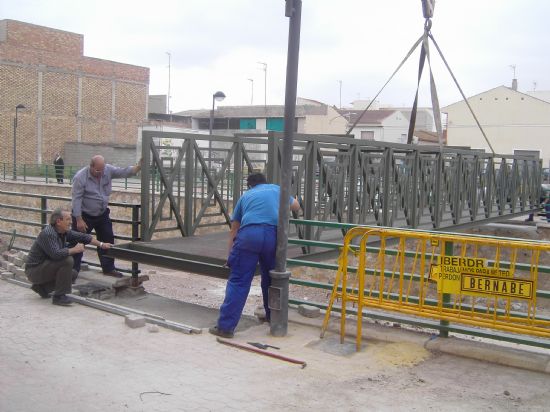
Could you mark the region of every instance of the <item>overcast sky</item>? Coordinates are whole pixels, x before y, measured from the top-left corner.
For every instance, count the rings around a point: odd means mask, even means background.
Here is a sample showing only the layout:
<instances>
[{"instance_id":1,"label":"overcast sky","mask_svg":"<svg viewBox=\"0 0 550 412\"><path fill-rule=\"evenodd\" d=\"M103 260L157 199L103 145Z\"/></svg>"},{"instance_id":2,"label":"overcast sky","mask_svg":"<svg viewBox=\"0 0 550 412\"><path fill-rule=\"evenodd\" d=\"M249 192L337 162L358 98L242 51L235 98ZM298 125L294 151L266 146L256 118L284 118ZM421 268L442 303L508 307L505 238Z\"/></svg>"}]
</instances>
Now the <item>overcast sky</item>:
<instances>
[{"instance_id":1,"label":"overcast sky","mask_svg":"<svg viewBox=\"0 0 550 412\"><path fill-rule=\"evenodd\" d=\"M71 0L0 0L0 19L12 19L84 34L84 55L150 68L150 94L168 94L168 51L171 55L170 108L172 112L211 107L213 93L220 89L228 96L220 105L250 105L253 90L253 104L264 104L264 70L260 62L267 63L267 104L284 104L284 99L288 29L289 20L284 15L285 0L159 0L155 1L97 0L86 2ZM373 98L423 31L421 0L303 0L298 88L298 96L340 106L340 80L342 106L348 106L353 100ZM431 31L467 97L501 85L510 86L513 76L511 65L515 65L520 91L536 90L550 90L550 0L437 0ZM411 106L414 98L418 65L418 49L378 99L382 104ZM432 46L432 62L441 105L445 106L460 100L460 95ZM420 98L421 105L430 105L427 78L424 74Z\"/></svg>"}]
</instances>

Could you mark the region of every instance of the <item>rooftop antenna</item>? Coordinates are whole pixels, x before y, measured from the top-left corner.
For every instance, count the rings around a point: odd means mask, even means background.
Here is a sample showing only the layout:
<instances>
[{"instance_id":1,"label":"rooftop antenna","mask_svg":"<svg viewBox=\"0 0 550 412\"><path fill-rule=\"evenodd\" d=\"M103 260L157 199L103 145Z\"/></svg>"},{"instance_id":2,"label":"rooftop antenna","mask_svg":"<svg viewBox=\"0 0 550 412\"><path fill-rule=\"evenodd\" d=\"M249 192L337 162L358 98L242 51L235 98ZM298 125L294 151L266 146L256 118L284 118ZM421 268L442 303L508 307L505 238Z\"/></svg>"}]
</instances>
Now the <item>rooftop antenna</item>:
<instances>
[{"instance_id":1,"label":"rooftop antenna","mask_svg":"<svg viewBox=\"0 0 550 412\"><path fill-rule=\"evenodd\" d=\"M513 79L516 79L516 65L514 64L508 66L513 70Z\"/></svg>"}]
</instances>

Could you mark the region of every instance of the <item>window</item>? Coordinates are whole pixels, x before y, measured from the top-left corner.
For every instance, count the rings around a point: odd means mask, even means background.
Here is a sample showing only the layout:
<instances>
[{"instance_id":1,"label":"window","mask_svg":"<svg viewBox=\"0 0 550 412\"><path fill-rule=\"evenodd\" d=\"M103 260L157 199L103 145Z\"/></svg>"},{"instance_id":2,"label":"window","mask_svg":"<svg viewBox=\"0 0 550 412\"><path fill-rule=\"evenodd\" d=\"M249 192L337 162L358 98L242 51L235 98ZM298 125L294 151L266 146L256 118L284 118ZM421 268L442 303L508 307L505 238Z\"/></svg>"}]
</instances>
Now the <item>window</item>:
<instances>
[{"instance_id":1,"label":"window","mask_svg":"<svg viewBox=\"0 0 550 412\"><path fill-rule=\"evenodd\" d=\"M208 118L204 119L205 118L199 118L198 121L198 128L201 130L207 130L209 129L209 125L210 123Z\"/></svg>"},{"instance_id":2,"label":"window","mask_svg":"<svg viewBox=\"0 0 550 412\"><path fill-rule=\"evenodd\" d=\"M239 129L256 129L256 119L248 118L241 118L239 124Z\"/></svg>"},{"instance_id":3,"label":"window","mask_svg":"<svg viewBox=\"0 0 550 412\"><path fill-rule=\"evenodd\" d=\"M266 121L266 128L267 130L278 131L284 131L284 119L282 118L267 118Z\"/></svg>"},{"instance_id":4,"label":"window","mask_svg":"<svg viewBox=\"0 0 550 412\"><path fill-rule=\"evenodd\" d=\"M374 140L374 131L361 131L361 139L364 140Z\"/></svg>"}]
</instances>

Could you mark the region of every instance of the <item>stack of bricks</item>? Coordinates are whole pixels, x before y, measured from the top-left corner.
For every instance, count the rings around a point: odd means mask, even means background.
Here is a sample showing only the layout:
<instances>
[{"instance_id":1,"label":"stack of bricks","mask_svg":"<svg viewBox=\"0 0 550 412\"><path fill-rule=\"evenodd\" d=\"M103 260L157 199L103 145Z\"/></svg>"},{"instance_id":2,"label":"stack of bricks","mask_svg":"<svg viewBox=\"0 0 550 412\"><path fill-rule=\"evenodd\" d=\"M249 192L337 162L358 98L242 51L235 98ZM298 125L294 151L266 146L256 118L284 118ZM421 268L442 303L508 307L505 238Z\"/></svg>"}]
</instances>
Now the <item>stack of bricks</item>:
<instances>
[{"instance_id":1,"label":"stack of bricks","mask_svg":"<svg viewBox=\"0 0 550 412\"><path fill-rule=\"evenodd\" d=\"M28 253L23 251L4 251L2 254L3 261L0 261L2 270L1 270L0 274L3 279L15 279L27 282L27 278L25 274L25 263L27 259Z\"/></svg>"}]
</instances>

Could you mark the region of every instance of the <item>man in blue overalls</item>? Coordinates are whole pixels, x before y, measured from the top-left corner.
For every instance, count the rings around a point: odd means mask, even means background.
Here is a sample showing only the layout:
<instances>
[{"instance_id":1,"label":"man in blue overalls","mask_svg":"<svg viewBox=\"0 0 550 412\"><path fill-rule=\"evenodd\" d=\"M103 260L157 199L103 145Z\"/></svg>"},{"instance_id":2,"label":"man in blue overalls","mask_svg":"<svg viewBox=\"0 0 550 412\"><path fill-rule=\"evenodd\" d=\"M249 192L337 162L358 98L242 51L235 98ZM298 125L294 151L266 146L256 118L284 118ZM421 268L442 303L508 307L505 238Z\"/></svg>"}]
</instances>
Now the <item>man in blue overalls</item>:
<instances>
[{"instance_id":1,"label":"man in blue overalls","mask_svg":"<svg viewBox=\"0 0 550 412\"><path fill-rule=\"evenodd\" d=\"M231 221L231 227L229 243L229 253L227 264L231 270L226 289L224 302L220 308L220 313L217 325L210 328L208 332L221 337L231 338L238 323L247 299L257 264L260 263L261 275L261 286L267 322L271 319L268 304L268 291L271 281L269 273L275 266L280 189L278 185L268 184L265 177L262 173L254 173L248 176L247 182L249 189L241 197L235 207ZM289 201L291 211L298 211L300 206L297 200L291 197Z\"/></svg>"}]
</instances>

